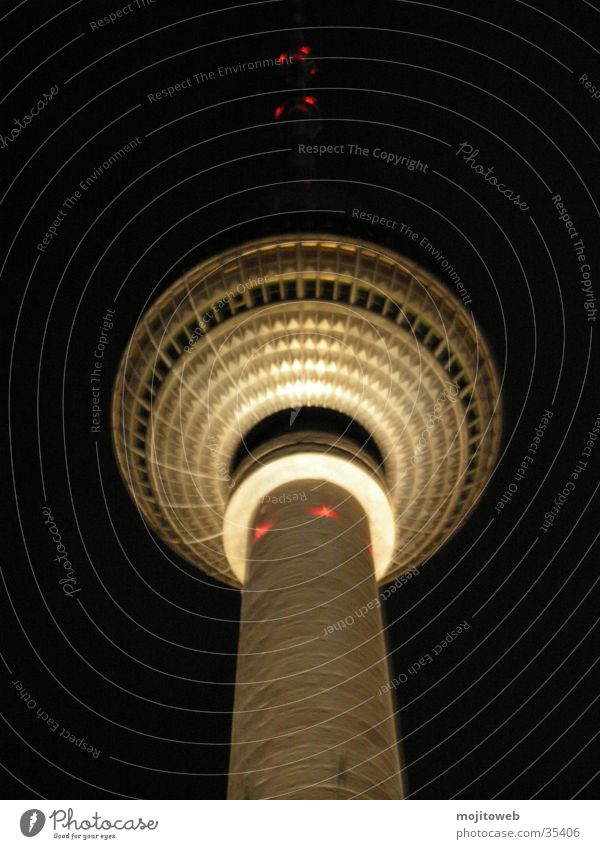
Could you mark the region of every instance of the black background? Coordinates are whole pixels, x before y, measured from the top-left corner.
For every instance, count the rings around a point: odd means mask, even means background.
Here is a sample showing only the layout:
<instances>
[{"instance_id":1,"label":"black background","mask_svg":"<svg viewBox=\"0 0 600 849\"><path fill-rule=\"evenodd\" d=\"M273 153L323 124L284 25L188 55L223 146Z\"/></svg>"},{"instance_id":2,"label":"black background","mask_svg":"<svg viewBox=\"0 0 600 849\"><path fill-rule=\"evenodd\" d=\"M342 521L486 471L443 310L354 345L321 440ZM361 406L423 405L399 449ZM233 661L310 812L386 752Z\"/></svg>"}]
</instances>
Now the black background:
<instances>
[{"instance_id":1,"label":"black background","mask_svg":"<svg viewBox=\"0 0 600 849\"><path fill-rule=\"evenodd\" d=\"M6 489L14 490L16 510L8 509L3 562L3 795L57 798L223 798L225 794L240 596L178 559L147 531L119 479L110 438L110 394L119 359L140 313L181 273L214 252L262 234L300 230L355 234L409 254L445 279L440 265L399 234L352 219L353 207L389 216L426 235L457 270L471 295L474 317L496 354L503 381L504 451L491 483L459 534L386 604L387 633L395 675L404 672L466 618L472 627L396 691L411 798L586 798L597 792L597 594L597 479L599 446L547 535L538 529L577 462L600 410L597 329L587 320L574 246L550 199L559 192L585 242L596 294L600 287L598 189L600 104L578 80L584 73L600 87L600 12L587 2L454 2L261 2L220 12L205 3L157 0L94 32L89 23L126 4L28 2L14 9L5 3L2 135L55 83L59 93L1 154L3 201L3 294L10 323L5 356L10 365L10 447ZM200 84L154 104L147 95L200 72L276 56L300 44L293 17L300 10L305 42L319 59L310 94L317 98L316 143L366 146L414 156L430 165L425 174L351 154L322 156L310 184L293 170L290 136L273 114L291 84L279 68L250 70ZM67 196L108 156L138 135L143 143L99 178L69 213L44 254L36 249ZM91 434L89 383L102 318L108 306L117 310L103 366L101 434ZM53 547L40 511L49 505L75 568L79 593L70 599L61 591ZM546 408L554 413L538 454L514 498L499 515L493 507L514 476ZM455 155L464 141L531 207L521 212ZM35 714L39 708L102 752L97 759L54 734ZM37 705L29 710L14 683L21 681Z\"/></svg>"}]
</instances>

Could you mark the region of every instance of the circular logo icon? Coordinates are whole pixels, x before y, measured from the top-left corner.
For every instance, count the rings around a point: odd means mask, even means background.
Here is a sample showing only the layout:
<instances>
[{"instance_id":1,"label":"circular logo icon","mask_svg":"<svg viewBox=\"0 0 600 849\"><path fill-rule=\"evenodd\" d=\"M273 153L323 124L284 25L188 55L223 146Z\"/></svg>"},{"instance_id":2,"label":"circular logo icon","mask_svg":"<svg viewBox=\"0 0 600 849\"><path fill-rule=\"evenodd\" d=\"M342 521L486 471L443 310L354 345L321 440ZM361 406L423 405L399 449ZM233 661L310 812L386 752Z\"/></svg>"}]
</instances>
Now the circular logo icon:
<instances>
[{"instance_id":1,"label":"circular logo icon","mask_svg":"<svg viewBox=\"0 0 600 849\"><path fill-rule=\"evenodd\" d=\"M40 833L44 826L46 817L40 809L30 809L23 813L20 819L20 828L23 835L27 837L33 837Z\"/></svg>"}]
</instances>

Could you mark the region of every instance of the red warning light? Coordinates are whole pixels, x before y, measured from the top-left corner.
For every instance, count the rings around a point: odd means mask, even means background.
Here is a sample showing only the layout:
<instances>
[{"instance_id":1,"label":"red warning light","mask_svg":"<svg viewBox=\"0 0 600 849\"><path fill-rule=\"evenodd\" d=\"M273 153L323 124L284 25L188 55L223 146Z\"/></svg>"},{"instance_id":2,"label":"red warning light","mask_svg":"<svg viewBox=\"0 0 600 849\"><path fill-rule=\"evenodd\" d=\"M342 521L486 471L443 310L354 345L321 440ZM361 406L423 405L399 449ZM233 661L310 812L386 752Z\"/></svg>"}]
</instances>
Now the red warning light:
<instances>
[{"instance_id":1,"label":"red warning light","mask_svg":"<svg viewBox=\"0 0 600 849\"><path fill-rule=\"evenodd\" d=\"M256 526L253 536L253 541L257 541L261 539L273 526L273 521L267 520L261 524Z\"/></svg>"},{"instance_id":2,"label":"red warning light","mask_svg":"<svg viewBox=\"0 0 600 849\"><path fill-rule=\"evenodd\" d=\"M306 61L312 52L312 49L308 46L304 45L288 53L282 52L279 57L279 62L282 63L298 61Z\"/></svg>"},{"instance_id":3,"label":"red warning light","mask_svg":"<svg viewBox=\"0 0 600 849\"><path fill-rule=\"evenodd\" d=\"M284 69L294 71L294 65L304 76L315 77L318 70L316 61L311 47L307 45L301 45L301 46L293 48L288 51L282 51L277 59L277 63Z\"/></svg>"},{"instance_id":4,"label":"red warning light","mask_svg":"<svg viewBox=\"0 0 600 849\"><path fill-rule=\"evenodd\" d=\"M306 95L299 97L295 96L287 99L275 108L274 115L275 119L288 120L297 120L308 119L313 120L319 117L319 111L317 98L310 95Z\"/></svg>"},{"instance_id":5,"label":"red warning light","mask_svg":"<svg viewBox=\"0 0 600 849\"><path fill-rule=\"evenodd\" d=\"M314 516L330 518L335 519L339 518L339 514L332 508L326 505L321 505L309 509L309 513Z\"/></svg>"}]
</instances>

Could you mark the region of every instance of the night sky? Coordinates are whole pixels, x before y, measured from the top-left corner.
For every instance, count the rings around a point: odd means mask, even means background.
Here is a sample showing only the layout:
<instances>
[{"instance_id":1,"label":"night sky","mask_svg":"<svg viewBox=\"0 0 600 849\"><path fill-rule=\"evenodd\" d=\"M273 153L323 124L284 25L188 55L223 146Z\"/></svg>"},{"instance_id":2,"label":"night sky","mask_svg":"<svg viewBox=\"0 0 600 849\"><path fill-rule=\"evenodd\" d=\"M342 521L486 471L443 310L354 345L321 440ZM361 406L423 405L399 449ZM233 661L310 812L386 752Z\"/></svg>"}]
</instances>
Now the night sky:
<instances>
[{"instance_id":1,"label":"night sky","mask_svg":"<svg viewBox=\"0 0 600 849\"><path fill-rule=\"evenodd\" d=\"M349 234L387 246L421 263L453 288L435 256L420 244L423 237L453 265L470 293L473 318L493 349L502 379L504 432L501 458L487 489L461 529L385 606L386 637L394 676L405 674L462 621L470 624L447 648L395 689L410 799L592 798L598 793L597 548L600 409L596 299L600 294L600 12L588 3L455 0L436 4L398 0L254 3L228 9L178 0L117 2L5 4L1 134L3 218L2 276L7 326L5 362L10 366L10 444L6 450L9 502L2 569L3 793L5 797L222 799L226 794L240 595L178 558L145 527L118 474L110 433L110 397L120 358L140 314L182 273L212 254L254 237L297 231ZM234 70L300 47L310 45L314 71L301 94L315 100L301 129L274 116L300 96L284 66ZM93 432L90 380L104 317L114 309L102 356L98 432ZM534 459L500 510L496 507L511 485L544 415L548 419ZM54 521L72 566L68 582L47 526ZM337 146L338 152L299 156L298 133L311 144ZM399 222L393 230L352 215L363 210ZM395 164L394 154L426 163L426 170ZM488 178L492 173L512 194L502 194ZM561 509L543 525L558 498ZM110 155L130 147L106 168Z\"/></svg>"}]
</instances>

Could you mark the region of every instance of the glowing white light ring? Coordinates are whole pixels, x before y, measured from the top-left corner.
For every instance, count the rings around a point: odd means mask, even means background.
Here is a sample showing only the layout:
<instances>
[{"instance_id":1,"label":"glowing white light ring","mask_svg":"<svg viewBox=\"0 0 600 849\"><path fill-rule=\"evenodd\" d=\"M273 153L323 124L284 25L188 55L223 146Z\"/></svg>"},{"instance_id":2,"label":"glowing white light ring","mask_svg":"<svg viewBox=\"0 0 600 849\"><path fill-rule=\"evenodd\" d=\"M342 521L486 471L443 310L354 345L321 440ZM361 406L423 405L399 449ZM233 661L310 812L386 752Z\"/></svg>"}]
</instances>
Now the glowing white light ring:
<instances>
[{"instance_id":1,"label":"glowing white light ring","mask_svg":"<svg viewBox=\"0 0 600 849\"><path fill-rule=\"evenodd\" d=\"M226 508L223 529L223 542L226 555L231 568L240 582L244 583L247 554L248 532L260 501L276 489L296 481L310 479L331 483L345 490L359 502L368 518L377 581L382 581L390 568L395 545L395 524L393 512L388 498L379 482L365 470L356 464L333 455L314 452L303 452L278 458L261 466L254 471L237 487Z\"/></svg>"}]
</instances>

